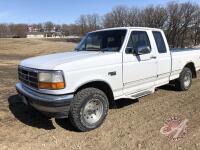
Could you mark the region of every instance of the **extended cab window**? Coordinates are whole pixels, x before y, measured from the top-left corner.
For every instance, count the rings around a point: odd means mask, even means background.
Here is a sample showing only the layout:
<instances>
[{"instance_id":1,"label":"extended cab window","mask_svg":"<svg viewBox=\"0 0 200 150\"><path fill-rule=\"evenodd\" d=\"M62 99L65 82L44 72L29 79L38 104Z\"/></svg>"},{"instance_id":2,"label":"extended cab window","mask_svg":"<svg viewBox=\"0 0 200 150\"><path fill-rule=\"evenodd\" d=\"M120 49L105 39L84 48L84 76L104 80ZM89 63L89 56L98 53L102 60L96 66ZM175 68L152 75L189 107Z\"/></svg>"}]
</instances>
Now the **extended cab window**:
<instances>
[{"instance_id":1,"label":"extended cab window","mask_svg":"<svg viewBox=\"0 0 200 150\"><path fill-rule=\"evenodd\" d=\"M155 31L153 31L153 34L157 47L159 53L166 53L167 52L165 43L162 35L161 32Z\"/></svg>"},{"instance_id":2,"label":"extended cab window","mask_svg":"<svg viewBox=\"0 0 200 150\"><path fill-rule=\"evenodd\" d=\"M126 49L126 53L131 54L129 53L133 53L133 51L138 49L140 47L147 47L151 48L150 42L147 34L145 31L134 31L130 34L132 35L130 36L128 44Z\"/></svg>"}]
</instances>

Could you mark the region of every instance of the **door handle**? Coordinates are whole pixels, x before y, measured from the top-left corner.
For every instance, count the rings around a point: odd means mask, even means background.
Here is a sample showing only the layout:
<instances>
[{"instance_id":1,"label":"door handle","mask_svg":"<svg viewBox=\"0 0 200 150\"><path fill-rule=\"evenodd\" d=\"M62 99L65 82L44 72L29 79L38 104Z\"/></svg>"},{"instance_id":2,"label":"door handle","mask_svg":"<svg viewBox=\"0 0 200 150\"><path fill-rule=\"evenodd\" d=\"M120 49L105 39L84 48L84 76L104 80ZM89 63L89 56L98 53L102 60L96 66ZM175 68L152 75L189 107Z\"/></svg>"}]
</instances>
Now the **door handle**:
<instances>
[{"instance_id":1,"label":"door handle","mask_svg":"<svg viewBox=\"0 0 200 150\"><path fill-rule=\"evenodd\" d=\"M156 59L158 57L154 56L149 57L152 59Z\"/></svg>"},{"instance_id":2,"label":"door handle","mask_svg":"<svg viewBox=\"0 0 200 150\"><path fill-rule=\"evenodd\" d=\"M112 71L114 72L109 72L108 75L112 76L116 75L116 71Z\"/></svg>"}]
</instances>

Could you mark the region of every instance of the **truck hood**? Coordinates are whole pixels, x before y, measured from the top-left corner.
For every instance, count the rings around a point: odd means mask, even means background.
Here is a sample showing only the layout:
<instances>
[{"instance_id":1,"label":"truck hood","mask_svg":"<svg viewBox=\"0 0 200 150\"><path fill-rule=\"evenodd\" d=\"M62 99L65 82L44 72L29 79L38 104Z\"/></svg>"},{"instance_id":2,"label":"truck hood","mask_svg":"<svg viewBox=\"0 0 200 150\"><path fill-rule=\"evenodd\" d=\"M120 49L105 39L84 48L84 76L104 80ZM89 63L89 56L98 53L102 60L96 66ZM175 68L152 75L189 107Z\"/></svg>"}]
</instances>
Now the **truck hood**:
<instances>
[{"instance_id":1,"label":"truck hood","mask_svg":"<svg viewBox=\"0 0 200 150\"><path fill-rule=\"evenodd\" d=\"M80 52L75 51L73 52L69 52L59 53L47 55L34 57L26 59L22 61L21 61L20 65L23 66L31 68L40 69L51 70L56 69L57 66L64 64L68 64L73 63L78 61L78 63L80 63L84 61L82 60L86 60L97 57L103 57L107 55L111 55L117 52L93 52L95 51L89 52L84 51ZM94 61L93 64L95 64ZM103 62L103 59L102 60Z\"/></svg>"}]
</instances>

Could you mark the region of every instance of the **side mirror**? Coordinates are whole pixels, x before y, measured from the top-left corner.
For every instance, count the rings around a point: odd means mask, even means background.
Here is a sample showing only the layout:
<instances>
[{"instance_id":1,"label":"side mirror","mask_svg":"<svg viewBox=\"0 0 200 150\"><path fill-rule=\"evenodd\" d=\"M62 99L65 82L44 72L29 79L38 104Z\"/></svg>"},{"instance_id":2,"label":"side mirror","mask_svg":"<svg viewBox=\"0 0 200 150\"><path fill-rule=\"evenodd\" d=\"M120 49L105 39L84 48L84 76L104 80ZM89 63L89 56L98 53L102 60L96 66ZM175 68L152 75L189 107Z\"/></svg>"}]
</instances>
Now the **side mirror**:
<instances>
[{"instance_id":1,"label":"side mirror","mask_svg":"<svg viewBox=\"0 0 200 150\"><path fill-rule=\"evenodd\" d=\"M134 54L135 53L133 47L127 47L126 49L126 53L129 54Z\"/></svg>"},{"instance_id":2,"label":"side mirror","mask_svg":"<svg viewBox=\"0 0 200 150\"><path fill-rule=\"evenodd\" d=\"M139 46L135 51L136 54L138 55L142 55L147 54L151 52L151 50L149 46Z\"/></svg>"}]
</instances>

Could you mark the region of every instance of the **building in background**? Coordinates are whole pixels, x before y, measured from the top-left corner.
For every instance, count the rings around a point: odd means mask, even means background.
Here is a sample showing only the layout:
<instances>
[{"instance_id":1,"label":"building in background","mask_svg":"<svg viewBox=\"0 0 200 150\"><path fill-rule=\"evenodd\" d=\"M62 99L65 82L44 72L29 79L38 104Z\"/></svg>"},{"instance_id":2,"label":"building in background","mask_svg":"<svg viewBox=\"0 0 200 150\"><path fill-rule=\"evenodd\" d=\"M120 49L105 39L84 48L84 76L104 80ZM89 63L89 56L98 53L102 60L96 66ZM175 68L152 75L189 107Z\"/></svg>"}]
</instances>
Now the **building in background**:
<instances>
[{"instance_id":1,"label":"building in background","mask_svg":"<svg viewBox=\"0 0 200 150\"><path fill-rule=\"evenodd\" d=\"M27 38L44 38L45 37L45 33L41 32L28 32L27 34Z\"/></svg>"},{"instance_id":2,"label":"building in background","mask_svg":"<svg viewBox=\"0 0 200 150\"><path fill-rule=\"evenodd\" d=\"M45 29L47 28L42 29L35 25L32 25L28 26L27 38L65 38L65 37L60 30L58 30L54 27L51 28L53 29Z\"/></svg>"}]
</instances>

